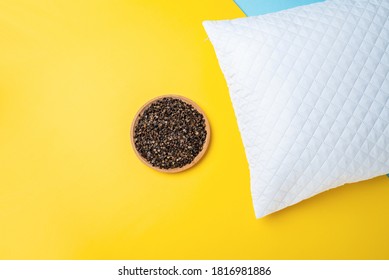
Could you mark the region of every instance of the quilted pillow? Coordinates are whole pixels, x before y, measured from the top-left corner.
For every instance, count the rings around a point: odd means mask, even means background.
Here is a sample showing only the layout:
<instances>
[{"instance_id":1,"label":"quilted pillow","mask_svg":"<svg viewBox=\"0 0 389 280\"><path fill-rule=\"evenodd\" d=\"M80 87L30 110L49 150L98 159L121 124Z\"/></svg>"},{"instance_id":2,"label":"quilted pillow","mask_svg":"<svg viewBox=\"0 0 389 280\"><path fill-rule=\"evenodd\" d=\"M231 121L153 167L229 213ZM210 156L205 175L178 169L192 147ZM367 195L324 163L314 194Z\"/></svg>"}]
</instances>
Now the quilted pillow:
<instances>
[{"instance_id":1,"label":"quilted pillow","mask_svg":"<svg viewBox=\"0 0 389 280\"><path fill-rule=\"evenodd\" d=\"M259 218L294 204L326 190L348 183L369 179L389 172L389 20L389 0L330 0L325 2L296 8L262 16L228 20L204 22L204 26L213 45L227 82L250 168L252 198L256 215Z\"/></svg>"}]
</instances>

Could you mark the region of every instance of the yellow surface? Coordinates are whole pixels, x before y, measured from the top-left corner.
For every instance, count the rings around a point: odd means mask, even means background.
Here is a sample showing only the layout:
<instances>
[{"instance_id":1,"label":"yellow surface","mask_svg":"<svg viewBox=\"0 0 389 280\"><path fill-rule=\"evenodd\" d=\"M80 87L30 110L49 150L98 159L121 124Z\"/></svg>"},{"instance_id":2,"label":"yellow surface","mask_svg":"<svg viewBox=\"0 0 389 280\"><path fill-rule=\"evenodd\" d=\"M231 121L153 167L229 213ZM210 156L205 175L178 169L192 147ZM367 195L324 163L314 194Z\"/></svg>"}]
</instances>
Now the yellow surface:
<instances>
[{"instance_id":1,"label":"yellow surface","mask_svg":"<svg viewBox=\"0 0 389 280\"><path fill-rule=\"evenodd\" d=\"M93 0L89 1L49 0L0 0L0 259L295 259L320 258L389 259L389 179L383 176L372 180L332 190L260 220L255 219L250 198L248 168L228 92L211 45L201 25L202 20L239 17L243 15L231 0L207 1L203 0L189 1ZM209 151L197 167L180 174L162 174L148 168L136 158L129 141L129 128L134 114L142 104L151 98L168 93L178 93L194 100L206 111L212 127L212 139Z\"/></svg>"}]
</instances>

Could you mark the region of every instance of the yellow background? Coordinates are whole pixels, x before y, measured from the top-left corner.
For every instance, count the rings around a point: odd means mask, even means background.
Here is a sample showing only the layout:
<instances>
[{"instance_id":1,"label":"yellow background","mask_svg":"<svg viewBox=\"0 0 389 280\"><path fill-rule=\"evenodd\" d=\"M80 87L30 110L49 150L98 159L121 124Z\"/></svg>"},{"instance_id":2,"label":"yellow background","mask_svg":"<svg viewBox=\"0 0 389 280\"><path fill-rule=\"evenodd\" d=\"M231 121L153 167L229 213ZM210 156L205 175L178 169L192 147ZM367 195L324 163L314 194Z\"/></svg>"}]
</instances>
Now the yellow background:
<instances>
[{"instance_id":1,"label":"yellow background","mask_svg":"<svg viewBox=\"0 0 389 280\"><path fill-rule=\"evenodd\" d=\"M389 178L382 177L332 190L260 220L255 219L250 196L248 168L228 92L214 53L201 24L203 20L242 17L242 13L231 0L207 1L203 0L189 1L100 0L82 1L56 0L0 0L0 259L296 259L354 259L389 259ZM148 100L156 96L175 92L195 100L206 111L212 127L211 146L204 159L194 168L180 174L162 174L148 168L136 158L129 141L129 128L136 111Z\"/></svg>"}]
</instances>

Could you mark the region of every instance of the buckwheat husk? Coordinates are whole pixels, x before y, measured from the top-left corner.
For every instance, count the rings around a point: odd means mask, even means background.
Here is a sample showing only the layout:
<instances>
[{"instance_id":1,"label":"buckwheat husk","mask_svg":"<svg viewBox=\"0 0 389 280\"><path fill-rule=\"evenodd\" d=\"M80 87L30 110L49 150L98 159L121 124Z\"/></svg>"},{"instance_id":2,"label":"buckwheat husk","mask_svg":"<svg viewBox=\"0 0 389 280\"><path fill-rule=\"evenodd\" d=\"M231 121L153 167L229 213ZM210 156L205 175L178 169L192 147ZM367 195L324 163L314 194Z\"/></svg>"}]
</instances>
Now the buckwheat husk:
<instances>
[{"instance_id":1,"label":"buckwheat husk","mask_svg":"<svg viewBox=\"0 0 389 280\"><path fill-rule=\"evenodd\" d=\"M171 97L166 97L152 102L140 115L134 130L134 140L135 148L142 157L153 166L162 169L169 169L180 168L191 163L202 150L207 136L205 121L204 116L191 105L179 99Z\"/></svg>"}]
</instances>

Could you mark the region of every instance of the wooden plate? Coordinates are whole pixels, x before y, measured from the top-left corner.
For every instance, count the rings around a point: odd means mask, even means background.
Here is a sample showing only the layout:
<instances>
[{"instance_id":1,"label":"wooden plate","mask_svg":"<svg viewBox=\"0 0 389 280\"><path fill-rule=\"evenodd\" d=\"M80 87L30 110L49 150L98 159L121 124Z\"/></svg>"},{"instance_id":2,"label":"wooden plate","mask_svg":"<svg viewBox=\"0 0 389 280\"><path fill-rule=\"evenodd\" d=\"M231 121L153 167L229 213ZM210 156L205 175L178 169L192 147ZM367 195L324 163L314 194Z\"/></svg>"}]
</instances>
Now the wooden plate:
<instances>
[{"instance_id":1,"label":"wooden plate","mask_svg":"<svg viewBox=\"0 0 389 280\"><path fill-rule=\"evenodd\" d=\"M166 173L174 173L181 172L190 168L194 166L203 157L207 150L209 145L210 139L210 126L207 118L204 112L196 103L189 99L183 96L170 94L171 95L165 95L154 98L149 101L141 107L135 116L133 121L131 125L130 136L132 146L135 153L140 160L146 165L155 170ZM192 162L180 168L164 169L151 165L148 161L139 154L135 146L134 139L134 131L137 124L139 120L139 118L148 107L154 102L160 99L167 98L165 97L169 97L178 99L193 106L197 111L203 115L205 122L205 127L207 134L203 147L199 154L194 158Z\"/></svg>"}]
</instances>

